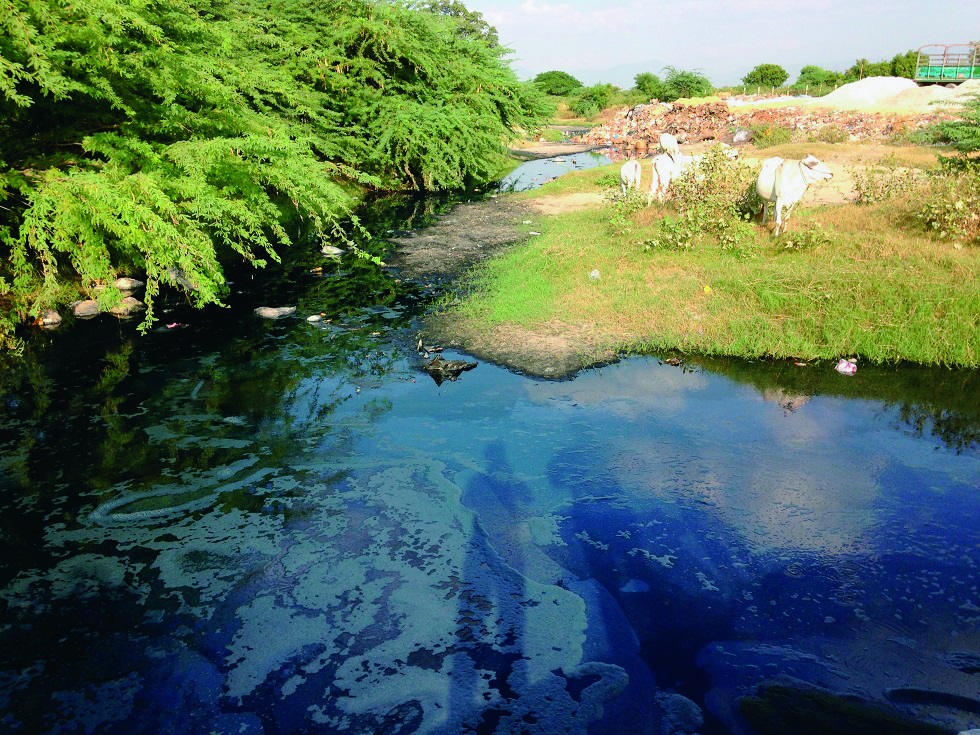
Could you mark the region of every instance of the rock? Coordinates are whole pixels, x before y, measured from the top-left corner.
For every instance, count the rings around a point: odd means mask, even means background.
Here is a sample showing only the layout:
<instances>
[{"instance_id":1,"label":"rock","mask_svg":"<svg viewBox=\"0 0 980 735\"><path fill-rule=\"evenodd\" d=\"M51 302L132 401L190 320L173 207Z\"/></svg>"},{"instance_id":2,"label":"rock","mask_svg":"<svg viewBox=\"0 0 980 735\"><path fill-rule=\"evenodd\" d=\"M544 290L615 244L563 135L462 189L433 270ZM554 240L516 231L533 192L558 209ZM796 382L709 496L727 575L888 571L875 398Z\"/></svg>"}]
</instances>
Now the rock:
<instances>
[{"instance_id":1,"label":"rock","mask_svg":"<svg viewBox=\"0 0 980 735\"><path fill-rule=\"evenodd\" d=\"M329 257L338 257L345 253L345 250L331 245L325 245L321 247L321 252L325 255Z\"/></svg>"},{"instance_id":2,"label":"rock","mask_svg":"<svg viewBox=\"0 0 980 735\"><path fill-rule=\"evenodd\" d=\"M307 317L306 321L312 323L320 322L323 318L319 315L312 315Z\"/></svg>"},{"instance_id":3,"label":"rock","mask_svg":"<svg viewBox=\"0 0 980 735\"><path fill-rule=\"evenodd\" d=\"M122 318L129 317L146 309L145 304L139 300L131 296L127 296L119 303L109 309L109 313Z\"/></svg>"},{"instance_id":4,"label":"rock","mask_svg":"<svg viewBox=\"0 0 980 735\"><path fill-rule=\"evenodd\" d=\"M46 310L39 316L39 324L44 328L52 329L58 327L62 322L62 318L59 312L52 310Z\"/></svg>"},{"instance_id":5,"label":"rock","mask_svg":"<svg viewBox=\"0 0 980 735\"><path fill-rule=\"evenodd\" d=\"M257 316L268 319L278 319L284 317L293 315L297 308L293 306L291 307L258 307L253 311Z\"/></svg>"},{"instance_id":6,"label":"rock","mask_svg":"<svg viewBox=\"0 0 980 735\"><path fill-rule=\"evenodd\" d=\"M172 266L167 272L172 281L188 291L197 291L197 286L186 278L186 274L180 269Z\"/></svg>"},{"instance_id":7,"label":"rock","mask_svg":"<svg viewBox=\"0 0 980 735\"><path fill-rule=\"evenodd\" d=\"M601 272L597 269L595 269L589 273L589 279L593 281L597 281L601 279Z\"/></svg>"},{"instance_id":8,"label":"rock","mask_svg":"<svg viewBox=\"0 0 980 735\"><path fill-rule=\"evenodd\" d=\"M447 380L452 381L456 381L462 372L468 371L477 367L478 363L459 360L446 360L439 355L427 363L423 362L423 367L438 385Z\"/></svg>"},{"instance_id":9,"label":"rock","mask_svg":"<svg viewBox=\"0 0 980 735\"><path fill-rule=\"evenodd\" d=\"M71 306L73 314L77 317L82 318L91 318L98 315L101 311L98 302L91 299L74 302Z\"/></svg>"},{"instance_id":10,"label":"rock","mask_svg":"<svg viewBox=\"0 0 980 735\"><path fill-rule=\"evenodd\" d=\"M119 277L114 283L115 287L121 291L130 292L137 290L145 286L145 282L129 277Z\"/></svg>"},{"instance_id":11,"label":"rock","mask_svg":"<svg viewBox=\"0 0 980 735\"><path fill-rule=\"evenodd\" d=\"M751 131L744 129L739 129L735 134L733 140L733 144L741 144L748 143L751 139Z\"/></svg>"}]
</instances>

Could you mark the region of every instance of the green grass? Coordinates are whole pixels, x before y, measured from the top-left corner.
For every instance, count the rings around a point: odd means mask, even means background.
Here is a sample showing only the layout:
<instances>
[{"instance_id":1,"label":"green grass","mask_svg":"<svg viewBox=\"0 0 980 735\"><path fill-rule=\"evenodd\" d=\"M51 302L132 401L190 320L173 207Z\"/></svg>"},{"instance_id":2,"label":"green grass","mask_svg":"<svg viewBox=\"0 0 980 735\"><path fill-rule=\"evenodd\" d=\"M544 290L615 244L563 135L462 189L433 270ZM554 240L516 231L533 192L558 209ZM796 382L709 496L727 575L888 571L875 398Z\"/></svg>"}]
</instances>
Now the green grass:
<instances>
[{"instance_id":1,"label":"green grass","mask_svg":"<svg viewBox=\"0 0 980 735\"><path fill-rule=\"evenodd\" d=\"M487 330L508 324L527 329L553 329L556 323L585 327L603 336L609 349L646 352L672 350L709 355L760 357L833 358L852 355L877 363L908 361L922 364L973 367L980 365L980 291L976 286L980 255L975 248L958 249L928 237L913 220L914 201L893 201L874 207L840 206L796 212L786 238L777 239L756 223L752 238L736 254L709 242L691 250L644 250L643 241L653 237L664 210L652 206L632 216L628 236L614 234L611 224L612 208L609 204L544 219L536 228L543 233L482 267L468 296L455 308L459 315ZM599 190L595 183L617 167L604 167L564 177L528 197ZM803 231L818 226L829 235L799 249L785 246ZM593 269L601 273L599 281L588 278Z\"/></svg>"}]
</instances>

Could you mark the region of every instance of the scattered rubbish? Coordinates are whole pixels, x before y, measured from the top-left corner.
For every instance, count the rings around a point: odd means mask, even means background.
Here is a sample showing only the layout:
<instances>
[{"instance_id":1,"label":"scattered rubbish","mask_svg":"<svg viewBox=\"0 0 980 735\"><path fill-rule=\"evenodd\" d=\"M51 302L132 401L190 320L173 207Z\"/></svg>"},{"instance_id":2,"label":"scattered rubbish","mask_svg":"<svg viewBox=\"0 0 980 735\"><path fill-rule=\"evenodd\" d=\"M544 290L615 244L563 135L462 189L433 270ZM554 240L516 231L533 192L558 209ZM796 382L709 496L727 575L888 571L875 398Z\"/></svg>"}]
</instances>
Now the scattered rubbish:
<instances>
[{"instance_id":1,"label":"scattered rubbish","mask_svg":"<svg viewBox=\"0 0 980 735\"><path fill-rule=\"evenodd\" d=\"M522 223L524 225L531 225L533 221L529 220L523 220Z\"/></svg>"},{"instance_id":2,"label":"scattered rubbish","mask_svg":"<svg viewBox=\"0 0 980 735\"><path fill-rule=\"evenodd\" d=\"M601 274L598 269L594 269L594 270L590 272L589 277L590 280L597 281L601 279Z\"/></svg>"},{"instance_id":3,"label":"scattered rubbish","mask_svg":"<svg viewBox=\"0 0 980 735\"><path fill-rule=\"evenodd\" d=\"M857 367L856 360L852 359L840 359L836 365L835 370L842 375L853 376L857 371Z\"/></svg>"},{"instance_id":4,"label":"scattered rubbish","mask_svg":"<svg viewBox=\"0 0 980 735\"><path fill-rule=\"evenodd\" d=\"M532 236L539 236L543 233L540 232L532 231L528 233L528 234Z\"/></svg>"},{"instance_id":5,"label":"scattered rubbish","mask_svg":"<svg viewBox=\"0 0 980 735\"><path fill-rule=\"evenodd\" d=\"M661 133L673 134L681 143L690 144L708 140L715 140L743 144L751 138L748 128L763 125L777 125L790 128L804 136L816 134L825 128L837 128L846 133L852 141L883 141L902 131L919 129L954 116L952 111L939 108L925 110L916 108L898 109L891 112L866 112L817 106L818 102L771 108L745 110L737 109L734 98L727 103L723 101L710 101L694 105L673 106L658 102L620 110L610 122L596 127L576 138L576 142L595 146L610 145L614 140L618 149L640 146L656 147ZM914 90L903 94L917 94Z\"/></svg>"},{"instance_id":6,"label":"scattered rubbish","mask_svg":"<svg viewBox=\"0 0 980 735\"><path fill-rule=\"evenodd\" d=\"M705 285L703 290L705 294L710 294L714 291L712 289L709 285Z\"/></svg>"},{"instance_id":7,"label":"scattered rubbish","mask_svg":"<svg viewBox=\"0 0 980 735\"><path fill-rule=\"evenodd\" d=\"M672 366L682 366L684 363L683 359L676 357L671 357L661 361L661 364L664 364Z\"/></svg>"},{"instance_id":8,"label":"scattered rubbish","mask_svg":"<svg viewBox=\"0 0 980 735\"><path fill-rule=\"evenodd\" d=\"M174 329L181 328L187 326L186 324L174 321L165 325L167 329Z\"/></svg>"},{"instance_id":9,"label":"scattered rubbish","mask_svg":"<svg viewBox=\"0 0 980 735\"><path fill-rule=\"evenodd\" d=\"M809 365L808 363L799 361L795 361L792 363L796 366L801 367L808 367Z\"/></svg>"}]
</instances>

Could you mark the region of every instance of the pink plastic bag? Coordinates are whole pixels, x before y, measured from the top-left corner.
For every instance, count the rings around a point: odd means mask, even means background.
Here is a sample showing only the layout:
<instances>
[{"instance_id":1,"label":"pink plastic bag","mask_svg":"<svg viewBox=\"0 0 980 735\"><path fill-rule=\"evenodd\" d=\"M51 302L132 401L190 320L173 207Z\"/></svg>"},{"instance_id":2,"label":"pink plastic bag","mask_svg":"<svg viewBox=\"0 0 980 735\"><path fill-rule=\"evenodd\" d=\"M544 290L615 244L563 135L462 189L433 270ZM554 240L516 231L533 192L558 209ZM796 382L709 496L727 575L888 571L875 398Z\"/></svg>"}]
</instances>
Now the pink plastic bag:
<instances>
[{"instance_id":1,"label":"pink plastic bag","mask_svg":"<svg viewBox=\"0 0 980 735\"><path fill-rule=\"evenodd\" d=\"M857 371L857 367L856 363L846 359L840 359L834 368L839 374L851 376L855 375Z\"/></svg>"}]
</instances>

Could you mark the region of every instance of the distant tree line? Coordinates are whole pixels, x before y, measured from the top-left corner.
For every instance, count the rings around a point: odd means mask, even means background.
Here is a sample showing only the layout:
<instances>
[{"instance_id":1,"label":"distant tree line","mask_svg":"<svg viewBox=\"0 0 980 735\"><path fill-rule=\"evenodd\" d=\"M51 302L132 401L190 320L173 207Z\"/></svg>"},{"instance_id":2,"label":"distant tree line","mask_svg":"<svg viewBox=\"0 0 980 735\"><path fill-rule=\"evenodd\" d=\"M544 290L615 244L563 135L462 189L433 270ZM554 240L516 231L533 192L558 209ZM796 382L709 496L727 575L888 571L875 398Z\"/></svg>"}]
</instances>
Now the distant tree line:
<instances>
[{"instance_id":1,"label":"distant tree line","mask_svg":"<svg viewBox=\"0 0 980 735\"><path fill-rule=\"evenodd\" d=\"M641 72L634 77L634 88L623 90L611 84L584 85L569 73L557 69L538 74L532 81L534 85L548 96L567 98L572 111L584 117L592 117L610 104L634 104L655 99L669 102L680 98L708 96L715 88L701 70L684 70L668 65L662 71L662 77L650 72ZM812 65L804 66L793 87L801 90L808 88L824 90L870 76L885 76L914 77L918 52L910 51L897 54L890 60L871 62L866 59L858 59L846 70L838 72ZM741 81L746 87L779 88L786 84L790 75L782 66L772 63L756 65Z\"/></svg>"},{"instance_id":2,"label":"distant tree line","mask_svg":"<svg viewBox=\"0 0 980 735\"><path fill-rule=\"evenodd\" d=\"M895 55L892 59L872 62L864 58L857 59L851 67L839 72L812 65L803 66L793 87L798 89L813 88L823 88L837 86L873 76L888 76L914 78L918 55L918 51L911 50ZM767 63L756 66L742 78L742 83L747 87L777 88L783 86L789 78L789 74L783 67L776 64Z\"/></svg>"}]
</instances>

